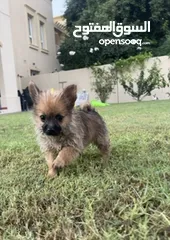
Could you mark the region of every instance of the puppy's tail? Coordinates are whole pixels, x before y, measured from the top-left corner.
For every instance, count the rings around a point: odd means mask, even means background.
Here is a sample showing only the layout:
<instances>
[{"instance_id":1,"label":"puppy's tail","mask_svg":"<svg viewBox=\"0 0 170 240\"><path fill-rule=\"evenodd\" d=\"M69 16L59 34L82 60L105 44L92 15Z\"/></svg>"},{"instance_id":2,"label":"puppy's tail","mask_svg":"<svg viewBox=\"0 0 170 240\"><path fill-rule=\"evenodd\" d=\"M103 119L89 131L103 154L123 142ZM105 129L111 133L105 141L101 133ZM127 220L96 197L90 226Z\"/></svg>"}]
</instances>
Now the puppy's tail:
<instances>
[{"instance_id":1,"label":"puppy's tail","mask_svg":"<svg viewBox=\"0 0 170 240\"><path fill-rule=\"evenodd\" d=\"M85 103L81 105L80 106L80 110L84 111L85 112L95 112L95 108L92 107L90 103L86 102L88 103Z\"/></svg>"}]
</instances>

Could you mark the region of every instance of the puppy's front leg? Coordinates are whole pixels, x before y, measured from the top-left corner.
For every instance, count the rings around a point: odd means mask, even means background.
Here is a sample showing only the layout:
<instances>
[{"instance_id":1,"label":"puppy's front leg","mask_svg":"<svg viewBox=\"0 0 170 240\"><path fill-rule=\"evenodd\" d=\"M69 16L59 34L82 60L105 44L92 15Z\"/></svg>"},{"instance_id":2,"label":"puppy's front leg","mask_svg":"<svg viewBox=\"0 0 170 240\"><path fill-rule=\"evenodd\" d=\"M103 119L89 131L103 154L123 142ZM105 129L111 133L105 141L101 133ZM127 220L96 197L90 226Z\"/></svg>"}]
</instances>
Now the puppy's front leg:
<instances>
[{"instance_id":1,"label":"puppy's front leg","mask_svg":"<svg viewBox=\"0 0 170 240\"><path fill-rule=\"evenodd\" d=\"M79 156L79 152L77 151L72 147L64 147L59 153L56 159L54 160L53 165L53 170L56 170L58 168L62 168L67 165L73 160Z\"/></svg>"},{"instance_id":2,"label":"puppy's front leg","mask_svg":"<svg viewBox=\"0 0 170 240\"><path fill-rule=\"evenodd\" d=\"M48 176L53 177L55 174L55 170L53 169L53 165L54 157L52 152L46 152L45 155L46 161L49 169L48 172Z\"/></svg>"}]
</instances>

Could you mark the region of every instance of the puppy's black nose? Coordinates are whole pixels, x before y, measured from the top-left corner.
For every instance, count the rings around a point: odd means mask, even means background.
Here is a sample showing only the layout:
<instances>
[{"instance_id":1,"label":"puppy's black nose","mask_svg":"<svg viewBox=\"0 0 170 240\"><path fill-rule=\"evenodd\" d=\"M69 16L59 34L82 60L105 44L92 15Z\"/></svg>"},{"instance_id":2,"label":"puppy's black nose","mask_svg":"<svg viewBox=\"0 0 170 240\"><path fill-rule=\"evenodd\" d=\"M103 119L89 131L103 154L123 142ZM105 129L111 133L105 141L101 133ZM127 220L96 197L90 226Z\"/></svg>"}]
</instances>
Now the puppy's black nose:
<instances>
[{"instance_id":1,"label":"puppy's black nose","mask_svg":"<svg viewBox=\"0 0 170 240\"><path fill-rule=\"evenodd\" d=\"M56 135L55 129L53 128L47 128L46 133L48 135Z\"/></svg>"},{"instance_id":2,"label":"puppy's black nose","mask_svg":"<svg viewBox=\"0 0 170 240\"><path fill-rule=\"evenodd\" d=\"M61 132L61 127L59 125L55 124L49 124L51 123L48 124L44 124L42 128L44 133L47 135L56 136L60 134Z\"/></svg>"}]
</instances>

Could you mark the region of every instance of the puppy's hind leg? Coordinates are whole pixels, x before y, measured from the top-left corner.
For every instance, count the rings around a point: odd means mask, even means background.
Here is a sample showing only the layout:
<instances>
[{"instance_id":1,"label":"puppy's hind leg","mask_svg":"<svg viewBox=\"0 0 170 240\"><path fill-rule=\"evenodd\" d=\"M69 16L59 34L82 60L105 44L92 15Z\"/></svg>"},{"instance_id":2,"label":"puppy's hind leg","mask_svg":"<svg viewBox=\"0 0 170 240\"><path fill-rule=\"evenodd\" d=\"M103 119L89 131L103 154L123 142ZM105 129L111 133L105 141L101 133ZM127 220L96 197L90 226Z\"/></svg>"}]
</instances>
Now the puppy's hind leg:
<instances>
[{"instance_id":1,"label":"puppy's hind leg","mask_svg":"<svg viewBox=\"0 0 170 240\"><path fill-rule=\"evenodd\" d=\"M103 160L106 161L109 159L110 155L110 141L107 135L103 135L103 136L98 137L95 143L101 153Z\"/></svg>"}]
</instances>

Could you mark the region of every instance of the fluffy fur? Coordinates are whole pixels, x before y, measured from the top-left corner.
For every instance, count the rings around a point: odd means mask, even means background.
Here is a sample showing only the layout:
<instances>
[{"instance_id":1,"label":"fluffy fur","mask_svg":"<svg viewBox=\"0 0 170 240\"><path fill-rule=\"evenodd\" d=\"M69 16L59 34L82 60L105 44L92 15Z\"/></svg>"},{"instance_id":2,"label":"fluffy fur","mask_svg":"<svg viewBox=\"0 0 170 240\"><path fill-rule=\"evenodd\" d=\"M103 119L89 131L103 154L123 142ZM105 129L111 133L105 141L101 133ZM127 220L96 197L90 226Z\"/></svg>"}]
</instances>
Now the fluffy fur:
<instances>
[{"instance_id":1,"label":"fluffy fur","mask_svg":"<svg viewBox=\"0 0 170 240\"><path fill-rule=\"evenodd\" d=\"M77 88L74 84L67 87L61 92L55 91L51 92L50 90L46 91L40 91L36 85L32 82L30 82L29 87L29 91L34 104L33 110L37 133L38 139L41 149L45 154L46 159L49 169L48 176L55 176L57 168L61 168L69 164L73 159L77 158L82 151L91 143L95 144L99 149L104 157L108 157L109 153L109 141L107 129L105 124L101 116L88 103L82 106L81 106L79 110L74 109L74 105L77 97Z\"/></svg>"}]
</instances>

